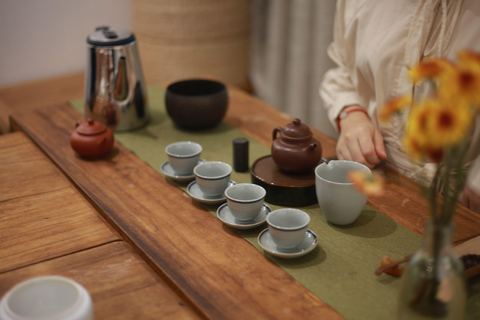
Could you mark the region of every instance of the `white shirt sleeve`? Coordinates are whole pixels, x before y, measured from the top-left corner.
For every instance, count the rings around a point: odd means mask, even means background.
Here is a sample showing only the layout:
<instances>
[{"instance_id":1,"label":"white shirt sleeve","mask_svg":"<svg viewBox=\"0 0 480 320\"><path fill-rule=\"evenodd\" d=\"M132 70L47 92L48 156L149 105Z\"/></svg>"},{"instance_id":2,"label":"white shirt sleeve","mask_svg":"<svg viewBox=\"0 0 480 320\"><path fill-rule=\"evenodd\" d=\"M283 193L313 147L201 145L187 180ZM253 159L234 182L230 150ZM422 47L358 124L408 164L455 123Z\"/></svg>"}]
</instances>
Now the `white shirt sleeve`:
<instances>
[{"instance_id":1,"label":"white shirt sleeve","mask_svg":"<svg viewBox=\"0 0 480 320\"><path fill-rule=\"evenodd\" d=\"M327 71L323 78L319 92L327 111L328 117L333 126L338 130L336 123L336 119L343 108L348 105L360 104L360 100L358 96L350 75L352 70L349 64L353 65L354 59L353 54L348 52L344 36L344 32L346 25L345 1L339 0L337 4L336 12L335 16L333 42L328 48L327 52L330 58L336 63L338 67Z\"/></svg>"}]
</instances>

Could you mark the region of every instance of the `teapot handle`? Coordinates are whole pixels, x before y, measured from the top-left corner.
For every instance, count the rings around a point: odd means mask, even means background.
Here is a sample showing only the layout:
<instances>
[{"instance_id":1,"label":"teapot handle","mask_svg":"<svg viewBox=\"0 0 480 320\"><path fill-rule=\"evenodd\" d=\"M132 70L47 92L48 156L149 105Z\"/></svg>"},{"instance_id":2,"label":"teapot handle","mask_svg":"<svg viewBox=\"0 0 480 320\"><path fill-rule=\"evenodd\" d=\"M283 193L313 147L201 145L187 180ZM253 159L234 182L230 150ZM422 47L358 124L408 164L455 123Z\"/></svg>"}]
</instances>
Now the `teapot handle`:
<instances>
[{"instance_id":1,"label":"teapot handle","mask_svg":"<svg viewBox=\"0 0 480 320\"><path fill-rule=\"evenodd\" d=\"M282 132L282 128L280 127L275 127L273 131L273 140L276 140L277 136L278 131L279 132Z\"/></svg>"}]
</instances>

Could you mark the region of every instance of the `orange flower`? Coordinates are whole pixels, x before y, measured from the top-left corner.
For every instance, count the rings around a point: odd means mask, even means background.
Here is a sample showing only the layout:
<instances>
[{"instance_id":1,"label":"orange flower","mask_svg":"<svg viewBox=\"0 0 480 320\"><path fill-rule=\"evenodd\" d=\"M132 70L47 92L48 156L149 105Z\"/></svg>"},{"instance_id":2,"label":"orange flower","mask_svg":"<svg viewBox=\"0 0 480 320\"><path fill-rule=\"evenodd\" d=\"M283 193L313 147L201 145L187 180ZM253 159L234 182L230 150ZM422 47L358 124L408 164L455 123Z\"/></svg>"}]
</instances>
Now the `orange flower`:
<instances>
[{"instance_id":1,"label":"orange flower","mask_svg":"<svg viewBox=\"0 0 480 320\"><path fill-rule=\"evenodd\" d=\"M409 136L405 136L403 140L403 144L406 150L406 153L418 160L422 159L424 157L425 153L425 149L415 135L407 135Z\"/></svg>"},{"instance_id":2,"label":"orange flower","mask_svg":"<svg viewBox=\"0 0 480 320\"><path fill-rule=\"evenodd\" d=\"M385 178L376 172L369 173L361 170L353 170L348 173L348 179L352 182L354 186L359 192L368 196L379 196L383 194L384 187L385 183Z\"/></svg>"},{"instance_id":3,"label":"orange flower","mask_svg":"<svg viewBox=\"0 0 480 320\"><path fill-rule=\"evenodd\" d=\"M468 104L459 100L453 105L437 99L426 99L411 110L406 129L404 143L407 153L418 159L427 154L433 160L437 161L443 157L443 152L439 152L445 148L460 143L465 137L472 123L472 114L471 109Z\"/></svg>"},{"instance_id":4,"label":"orange flower","mask_svg":"<svg viewBox=\"0 0 480 320\"><path fill-rule=\"evenodd\" d=\"M466 100L472 103L480 104L480 69L476 70L467 66L460 68L449 77L445 79L442 85L439 89L439 94L446 99L453 100Z\"/></svg>"},{"instance_id":5,"label":"orange flower","mask_svg":"<svg viewBox=\"0 0 480 320\"><path fill-rule=\"evenodd\" d=\"M444 155L444 149L442 148L437 148L435 149L428 149L426 152L427 155L430 160L436 163L440 163L443 159Z\"/></svg>"},{"instance_id":6,"label":"orange flower","mask_svg":"<svg viewBox=\"0 0 480 320\"><path fill-rule=\"evenodd\" d=\"M422 61L413 67L409 71L409 76L413 83L426 79L439 79L446 75L455 69L454 65L449 60L442 58L430 58Z\"/></svg>"},{"instance_id":7,"label":"orange flower","mask_svg":"<svg viewBox=\"0 0 480 320\"><path fill-rule=\"evenodd\" d=\"M460 66L464 66L464 65L472 67L472 64L477 66L477 68L480 68L480 54L476 52L466 49L468 50L463 50L458 53L459 63Z\"/></svg>"},{"instance_id":8,"label":"orange flower","mask_svg":"<svg viewBox=\"0 0 480 320\"><path fill-rule=\"evenodd\" d=\"M432 112L429 119L431 127L429 130L431 131L430 136L430 142L431 149L437 149L446 147L457 144L464 139L472 123L472 112L469 104L462 103L462 101L458 100L455 105L435 101L433 108L431 108Z\"/></svg>"},{"instance_id":9,"label":"orange flower","mask_svg":"<svg viewBox=\"0 0 480 320\"><path fill-rule=\"evenodd\" d=\"M411 104L412 98L411 100L411 96L401 96L403 97L399 97L391 99L380 109L379 114L379 118L381 122L388 122L393 114L402 110Z\"/></svg>"},{"instance_id":10,"label":"orange flower","mask_svg":"<svg viewBox=\"0 0 480 320\"><path fill-rule=\"evenodd\" d=\"M395 276L401 276L403 272L403 266L397 265L392 267L391 267L384 270L385 273ZM381 259L381 265L382 267L392 263L394 262L390 255L384 255Z\"/></svg>"},{"instance_id":11,"label":"orange flower","mask_svg":"<svg viewBox=\"0 0 480 320\"><path fill-rule=\"evenodd\" d=\"M458 101L459 100L466 100L470 103L476 104L480 104L480 54L469 50L464 50L458 53L459 61L457 68L448 76L444 78L438 91L440 96L446 99Z\"/></svg>"},{"instance_id":12,"label":"orange flower","mask_svg":"<svg viewBox=\"0 0 480 320\"><path fill-rule=\"evenodd\" d=\"M411 109L406 127L406 132L405 136L411 141L416 141L417 147L422 147L429 139L429 135L430 125L429 123L432 112L433 105L430 99L426 99L420 104L415 104L413 108Z\"/></svg>"}]
</instances>

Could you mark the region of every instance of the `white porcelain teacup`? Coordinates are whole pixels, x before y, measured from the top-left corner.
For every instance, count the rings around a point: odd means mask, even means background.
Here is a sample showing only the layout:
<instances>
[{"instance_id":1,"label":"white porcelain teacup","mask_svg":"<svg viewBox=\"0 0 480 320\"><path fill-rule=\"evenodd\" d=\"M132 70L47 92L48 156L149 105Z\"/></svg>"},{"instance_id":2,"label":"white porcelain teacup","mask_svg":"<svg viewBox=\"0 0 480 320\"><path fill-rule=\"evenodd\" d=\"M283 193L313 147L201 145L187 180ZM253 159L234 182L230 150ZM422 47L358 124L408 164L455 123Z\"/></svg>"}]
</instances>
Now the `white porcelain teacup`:
<instances>
[{"instance_id":1,"label":"white porcelain teacup","mask_svg":"<svg viewBox=\"0 0 480 320\"><path fill-rule=\"evenodd\" d=\"M323 163L317 166L315 170L316 182L316 193L319 204L322 211L325 215L328 221L337 225L347 225L352 223L358 218L364 207L367 200L367 196L358 192L353 185L348 179L348 173L353 170L361 170L367 172L371 172L369 168L362 164L356 162L343 160L333 160L328 163Z\"/></svg>"},{"instance_id":2,"label":"white porcelain teacup","mask_svg":"<svg viewBox=\"0 0 480 320\"><path fill-rule=\"evenodd\" d=\"M198 164L194 169L194 174L198 185L201 191L205 197L213 198L222 196L228 186L232 169L230 165L226 163L217 161L209 161Z\"/></svg>"},{"instance_id":3,"label":"white porcelain teacup","mask_svg":"<svg viewBox=\"0 0 480 320\"><path fill-rule=\"evenodd\" d=\"M305 212L301 210L292 208L283 208L275 210L268 214L266 219L268 224L271 237L279 249L286 251L291 251L300 245L305 238L310 220L310 216Z\"/></svg>"},{"instance_id":4,"label":"white porcelain teacup","mask_svg":"<svg viewBox=\"0 0 480 320\"><path fill-rule=\"evenodd\" d=\"M0 320L29 319L33 320L38 319L63 319L88 320L93 319L93 309L91 297L85 288L73 280L69 278L58 276L40 276L21 282L16 285L5 294L0 303Z\"/></svg>"},{"instance_id":5,"label":"white porcelain teacup","mask_svg":"<svg viewBox=\"0 0 480 320\"><path fill-rule=\"evenodd\" d=\"M258 185L249 183L243 183L228 187L225 191L225 195L227 199L228 208L237 221L243 222L250 221L256 218L261 211L266 193L266 190L262 187Z\"/></svg>"},{"instance_id":6,"label":"white porcelain teacup","mask_svg":"<svg viewBox=\"0 0 480 320\"><path fill-rule=\"evenodd\" d=\"M189 141L179 141L181 142L176 142L169 145L165 148L169 163L176 175L192 175L194 167L198 164L202 150L201 145L197 143Z\"/></svg>"}]
</instances>

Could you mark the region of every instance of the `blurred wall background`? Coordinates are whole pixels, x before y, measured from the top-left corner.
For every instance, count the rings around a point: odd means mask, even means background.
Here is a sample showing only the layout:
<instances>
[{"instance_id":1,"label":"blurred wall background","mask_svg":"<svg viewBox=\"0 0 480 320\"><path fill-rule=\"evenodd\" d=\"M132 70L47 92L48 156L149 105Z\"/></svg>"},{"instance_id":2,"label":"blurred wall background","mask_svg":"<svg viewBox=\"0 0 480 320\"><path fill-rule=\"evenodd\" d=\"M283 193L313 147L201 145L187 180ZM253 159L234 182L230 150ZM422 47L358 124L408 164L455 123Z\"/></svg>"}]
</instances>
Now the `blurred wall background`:
<instances>
[{"instance_id":1,"label":"blurred wall background","mask_svg":"<svg viewBox=\"0 0 480 320\"><path fill-rule=\"evenodd\" d=\"M85 42L88 35L99 25L108 25L120 29L127 29L131 28L130 5L130 0L43 0L39 1L21 0L0 0L0 87L6 86L42 78L83 71L85 67L86 55Z\"/></svg>"},{"instance_id":2,"label":"blurred wall background","mask_svg":"<svg viewBox=\"0 0 480 320\"><path fill-rule=\"evenodd\" d=\"M142 62L147 81L154 82L172 80L172 74L179 78L190 76L193 65L187 64L197 57L199 62L194 72L202 74L202 67L213 71L211 75L223 78L229 83L245 87L246 78L252 86L252 93L273 106L334 137L336 133L328 121L318 94L318 87L324 72L333 65L326 55L326 48L331 41L335 0L227 0L43 0L39 1L19 0L0 0L0 88L25 82L84 71L86 57L85 39L98 25L108 25L117 29L133 30L137 35ZM170 62L175 58L176 64Z\"/></svg>"},{"instance_id":3,"label":"blurred wall background","mask_svg":"<svg viewBox=\"0 0 480 320\"><path fill-rule=\"evenodd\" d=\"M333 41L333 24L336 2L332 0L252 0L252 19L250 66L250 79L253 85L255 95L284 112L300 119L309 125L335 138L337 134L328 119L319 94L319 85L325 72L334 65L326 52L328 45Z\"/></svg>"}]
</instances>

